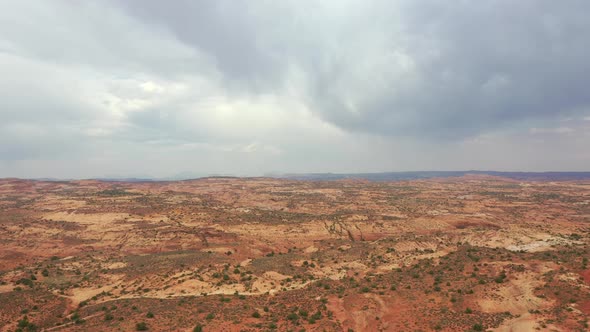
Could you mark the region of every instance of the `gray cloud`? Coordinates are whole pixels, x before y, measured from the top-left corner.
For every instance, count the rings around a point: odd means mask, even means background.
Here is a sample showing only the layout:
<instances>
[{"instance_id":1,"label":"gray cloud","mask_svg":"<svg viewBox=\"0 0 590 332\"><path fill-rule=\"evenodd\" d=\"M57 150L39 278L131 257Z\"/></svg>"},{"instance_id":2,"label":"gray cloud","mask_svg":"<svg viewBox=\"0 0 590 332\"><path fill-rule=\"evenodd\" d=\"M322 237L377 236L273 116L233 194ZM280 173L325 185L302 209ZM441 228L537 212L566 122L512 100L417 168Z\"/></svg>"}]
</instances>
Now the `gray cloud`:
<instances>
[{"instance_id":1,"label":"gray cloud","mask_svg":"<svg viewBox=\"0 0 590 332\"><path fill-rule=\"evenodd\" d=\"M173 3L151 0L137 2L112 0L98 3L57 1L50 3L2 0L0 8L0 176L49 176L60 171L60 163L80 162L87 168L67 171L75 176L99 176L105 174L133 175L134 170L162 177L180 166L179 172L196 168L206 173L260 174L267 171L376 171L441 168L536 168L585 169L590 163L582 143L588 139L590 110L589 93L590 23L584 15L590 10L588 1L574 0L566 4L547 0L469 2L424 0L372 1L177 1ZM538 146L551 147L562 163L552 163ZM160 157L168 162L138 163L134 162ZM490 151L491 156L482 156L478 149ZM481 155L476 161L462 154Z\"/></svg>"},{"instance_id":2,"label":"gray cloud","mask_svg":"<svg viewBox=\"0 0 590 332\"><path fill-rule=\"evenodd\" d=\"M458 138L477 134L528 118L573 114L576 109L590 104L590 96L587 92L590 49L587 36L590 32L590 24L584 15L590 8L586 1L574 1L566 5L550 1L496 1L483 3L424 1L335 2L322 6L308 2L259 2L252 4L218 1L212 6L205 2L181 2L172 7L159 1L125 2L127 11L140 19L165 26L188 45L211 56L227 81L243 81L243 88L256 93L261 86L272 91L289 84L291 69L303 75L303 86L299 86L298 97L307 100L310 108L324 119L346 129L392 135L425 136Z\"/></svg>"}]
</instances>

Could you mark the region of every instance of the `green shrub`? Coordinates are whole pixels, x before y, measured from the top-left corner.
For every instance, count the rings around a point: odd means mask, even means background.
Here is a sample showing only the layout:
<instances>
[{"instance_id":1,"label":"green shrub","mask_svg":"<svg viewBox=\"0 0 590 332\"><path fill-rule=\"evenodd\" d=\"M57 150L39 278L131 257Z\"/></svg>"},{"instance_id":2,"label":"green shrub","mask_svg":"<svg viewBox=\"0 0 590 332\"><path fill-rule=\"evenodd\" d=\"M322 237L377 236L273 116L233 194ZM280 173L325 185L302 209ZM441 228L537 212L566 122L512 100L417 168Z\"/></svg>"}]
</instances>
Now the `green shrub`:
<instances>
[{"instance_id":1,"label":"green shrub","mask_svg":"<svg viewBox=\"0 0 590 332\"><path fill-rule=\"evenodd\" d=\"M136 324L136 330L139 331L144 331L148 330L147 324L144 322L140 322Z\"/></svg>"},{"instance_id":2,"label":"green shrub","mask_svg":"<svg viewBox=\"0 0 590 332\"><path fill-rule=\"evenodd\" d=\"M17 279L16 284L22 284L27 286L31 288L34 286L34 285L32 280L27 278L22 278L18 280Z\"/></svg>"}]
</instances>

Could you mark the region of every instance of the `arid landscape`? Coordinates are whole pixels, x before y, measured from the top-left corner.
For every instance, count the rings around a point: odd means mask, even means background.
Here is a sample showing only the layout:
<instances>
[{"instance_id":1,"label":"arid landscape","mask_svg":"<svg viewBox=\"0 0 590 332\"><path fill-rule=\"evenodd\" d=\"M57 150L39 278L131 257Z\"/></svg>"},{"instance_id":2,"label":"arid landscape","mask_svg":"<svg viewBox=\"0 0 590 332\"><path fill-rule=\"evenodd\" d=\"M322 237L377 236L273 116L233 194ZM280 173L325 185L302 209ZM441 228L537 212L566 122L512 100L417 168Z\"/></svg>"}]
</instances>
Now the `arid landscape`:
<instances>
[{"instance_id":1,"label":"arid landscape","mask_svg":"<svg viewBox=\"0 0 590 332\"><path fill-rule=\"evenodd\" d=\"M428 0L136 1L0 0L0 332L125 332L129 331L228 332L456 332L590 332L590 1L521 0L455 1Z\"/></svg>"},{"instance_id":2,"label":"arid landscape","mask_svg":"<svg viewBox=\"0 0 590 332\"><path fill-rule=\"evenodd\" d=\"M389 182L372 182L360 180L302 181L266 178L210 178L172 182L42 181L12 179L0 179L0 331L358 331L588 331L590 312L590 181L526 181L479 175L466 175L461 177Z\"/></svg>"}]
</instances>

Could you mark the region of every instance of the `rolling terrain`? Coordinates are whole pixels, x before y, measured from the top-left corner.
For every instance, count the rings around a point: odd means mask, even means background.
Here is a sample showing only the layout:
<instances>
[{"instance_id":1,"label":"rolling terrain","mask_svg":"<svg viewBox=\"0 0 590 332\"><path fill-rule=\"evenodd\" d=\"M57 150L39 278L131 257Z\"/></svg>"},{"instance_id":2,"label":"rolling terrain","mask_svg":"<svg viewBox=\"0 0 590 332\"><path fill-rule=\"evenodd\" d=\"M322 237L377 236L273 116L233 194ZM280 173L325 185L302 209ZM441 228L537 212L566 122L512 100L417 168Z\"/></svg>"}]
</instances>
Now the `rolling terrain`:
<instances>
[{"instance_id":1,"label":"rolling terrain","mask_svg":"<svg viewBox=\"0 0 590 332\"><path fill-rule=\"evenodd\" d=\"M67 181L39 181L0 178L0 331L330 331L588 331L590 312L590 179L537 180L476 174L453 177L374 182L362 180L309 181L267 178L217 178L164 182L150 181L112 182L93 180Z\"/></svg>"}]
</instances>

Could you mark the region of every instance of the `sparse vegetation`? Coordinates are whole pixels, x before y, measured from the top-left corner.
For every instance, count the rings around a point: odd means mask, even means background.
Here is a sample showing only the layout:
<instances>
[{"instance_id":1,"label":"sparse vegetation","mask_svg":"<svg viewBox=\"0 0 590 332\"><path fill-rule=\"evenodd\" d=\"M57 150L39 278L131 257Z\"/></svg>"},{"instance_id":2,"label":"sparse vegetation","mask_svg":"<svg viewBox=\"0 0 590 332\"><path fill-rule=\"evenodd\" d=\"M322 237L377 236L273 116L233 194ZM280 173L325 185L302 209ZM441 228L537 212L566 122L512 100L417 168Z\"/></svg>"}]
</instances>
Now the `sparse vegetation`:
<instances>
[{"instance_id":1,"label":"sparse vegetation","mask_svg":"<svg viewBox=\"0 0 590 332\"><path fill-rule=\"evenodd\" d=\"M504 326L524 314L533 315L540 329L587 330L586 308L590 300L588 264L590 238L580 216L587 215L587 190L575 183L533 183L525 187L510 182L477 178L403 183L295 182L267 179L208 180L202 182L99 185L45 184L35 196L24 191L13 194L31 198L16 209L0 209L0 240L23 253L2 261L10 265L1 273L0 312L10 318L11 330L30 331L58 327L64 330L173 330L214 331L226 326L238 330L338 330L357 317L367 331L386 329L417 331L439 330L480 331ZM32 251L12 238L34 237L36 245L51 249ZM74 296L78 304L74 311L66 305ZM533 196L558 190L559 196ZM39 200L44 194L55 198L50 202ZM544 208L534 207L542 197ZM518 292L518 304L510 295ZM524 302L531 307L519 312ZM402 317L406 318L395 322L391 317ZM508 306L513 312L501 312Z\"/></svg>"},{"instance_id":2,"label":"sparse vegetation","mask_svg":"<svg viewBox=\"0 0 590 332\"><path fill-rule=\"evenodd\" d=\"M139 331L147 331L148 329L148 327L146 323L144 322L140 322L136 324L136 330Z\"/></svg>"}]
</instances>

